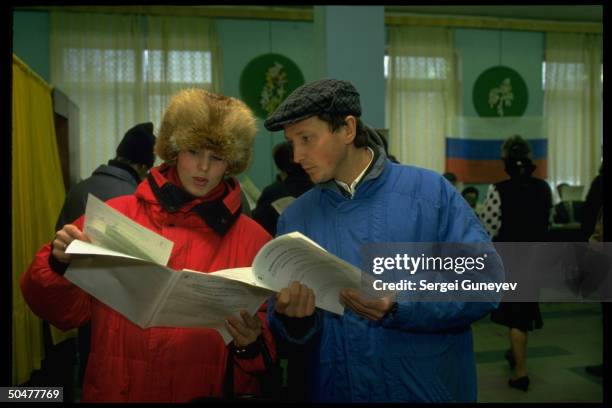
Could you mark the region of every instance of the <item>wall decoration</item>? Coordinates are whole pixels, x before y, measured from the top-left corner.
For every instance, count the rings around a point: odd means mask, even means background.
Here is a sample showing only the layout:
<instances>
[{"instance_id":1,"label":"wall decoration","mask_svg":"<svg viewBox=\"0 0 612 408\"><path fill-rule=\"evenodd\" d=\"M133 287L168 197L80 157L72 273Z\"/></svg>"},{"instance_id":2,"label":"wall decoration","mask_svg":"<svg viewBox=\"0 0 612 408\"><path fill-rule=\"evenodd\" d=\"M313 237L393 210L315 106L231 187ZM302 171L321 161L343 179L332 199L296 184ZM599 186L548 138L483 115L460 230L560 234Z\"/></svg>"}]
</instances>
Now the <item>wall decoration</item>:
<instances>
[{"instance_id":1,"label":"wall decoration","mask_svg":"<svg viewBox=\"0 0 612 408\"><path fill-rule=\"evenodd\" d=\"M506 66L499 65L487 69L478 76L473 89L473 101L476 112L482 117L517 117L522 116L526 109L528 102L528 92L526 84L522 77L513 69Z\"/></svg>"},{"instance_id":2,"label":"wall decoration","mask_svg":"<svg viewBox=\"0 0 612 408\"><path fill-rule=\"evenodd\" d=\"M301 85L304 84L304 77L298 66L291 59L279 54L270 53L256 57L248 63L242 72L240 78L240 91L241 97L254 112L259 117L265 119L273 112L288 95Z\"/></svg>"}]
</instances>

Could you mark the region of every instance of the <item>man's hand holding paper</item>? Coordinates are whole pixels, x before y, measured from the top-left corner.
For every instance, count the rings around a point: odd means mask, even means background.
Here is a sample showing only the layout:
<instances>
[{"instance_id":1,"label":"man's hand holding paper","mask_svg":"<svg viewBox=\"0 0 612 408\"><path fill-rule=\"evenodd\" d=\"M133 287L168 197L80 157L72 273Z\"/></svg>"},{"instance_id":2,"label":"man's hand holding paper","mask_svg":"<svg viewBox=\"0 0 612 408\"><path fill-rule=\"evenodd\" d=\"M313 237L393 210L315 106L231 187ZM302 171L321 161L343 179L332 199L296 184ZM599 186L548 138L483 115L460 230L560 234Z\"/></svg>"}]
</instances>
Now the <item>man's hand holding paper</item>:
<instances>
[{"instance_id":1,"label":"man's hand holding paper","mask_svg":"<svg viewBox=\"0 0 612 408\"><path fill-rule=\"evenodd\" d=\"M294 280L288 288L283 288L276 296L277 302L276 300L275 310L279 313L291 317L305 317L310 316L314 313L315 307L315 296L313 290L306 286Z\"/></svg>"},{"instance_id":2,"label":"man's hand holding paper","mask_svg":"<svg viewBox=\"0 0 612 408\"><path fill-rule=\"evenodd\" d=\"M365 318L376 321L384 317L392 308L395 302L392 297L388 296L379 298L370 298L365 296L357 290L353 289L343 289L340 293L340 299L343 304L352 310L357 314Z\"/></svg>"}]
</instances>

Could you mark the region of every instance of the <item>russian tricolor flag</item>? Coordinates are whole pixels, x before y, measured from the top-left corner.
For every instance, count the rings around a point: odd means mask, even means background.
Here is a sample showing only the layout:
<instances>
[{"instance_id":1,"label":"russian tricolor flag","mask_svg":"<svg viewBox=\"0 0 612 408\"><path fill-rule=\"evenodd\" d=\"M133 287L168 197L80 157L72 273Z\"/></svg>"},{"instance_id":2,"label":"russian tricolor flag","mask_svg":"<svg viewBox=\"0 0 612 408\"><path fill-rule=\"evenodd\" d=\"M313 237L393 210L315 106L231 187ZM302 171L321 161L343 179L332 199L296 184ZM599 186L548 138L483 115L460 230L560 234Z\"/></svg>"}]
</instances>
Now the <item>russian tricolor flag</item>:
<instances>
[{"instance_id":1,"label":"russian tricolor flag","mask_svg":"<svg viewBox=\"0 0 612 408\"><path fill-rule=\"evenodd\" d=\"M503 135L507 138L515 134L519 134L528 141L531 147L533 162L537 167L532 176L545 179L547 174L547 139L533 136L541 133L541 118L506 119L496 118L486 120L471 118L464 118L460 128L460 137L446 137L446 171L454 173L461 182L471 184L495 183L508 178L501 160L501 148L506 138L493 138L489 135Z\"/></svg>"},{"instance_id":2,"label":"russian tricolor flag","mask_svg":"<svg viewBox=\"0 0 612 408\"><path fill-rule=\"evenodd\" d=\"M458 179L465 183L494 183L508 178L500 157L503 140L482 140L451 138L446 138L446 171L454 173ZM528 141L532 149L532 160L537 167L533 176L544 179L546 178L547 158L547 139L532 139Z\"/></svg>"}]
</instances>

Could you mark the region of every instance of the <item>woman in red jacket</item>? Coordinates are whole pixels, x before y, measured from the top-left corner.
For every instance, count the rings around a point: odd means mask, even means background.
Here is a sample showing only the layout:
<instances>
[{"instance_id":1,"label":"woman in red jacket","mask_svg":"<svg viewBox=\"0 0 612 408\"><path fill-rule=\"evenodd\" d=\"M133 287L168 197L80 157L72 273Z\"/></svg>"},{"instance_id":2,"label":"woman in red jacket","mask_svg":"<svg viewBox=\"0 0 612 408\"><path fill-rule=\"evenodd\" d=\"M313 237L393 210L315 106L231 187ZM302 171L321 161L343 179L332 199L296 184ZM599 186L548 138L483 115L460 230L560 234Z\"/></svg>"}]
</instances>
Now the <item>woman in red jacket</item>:
<instances>
[{"instance_id":1,"label":"woman in red jacket","mask_svg":"<svg viewBox=\"0 0 612 408\"><path fill-rule=\"evenodd\" d=\"M257 394L260 388L256 377L265 371L263 347L275 358L275 347L265 319L265 304L254 317L243 311L240 316L228 316L226 327L234 339L227 347L218 331L206 328L180 328L158 327L142 329L77 287L62 276L71 260L65 249L73 239L88 240L83 231L83 216L59 230L51 243L43 246L20 281L22 292L31 309L39 316L61 329L67 330L92 321L91 353L88 359L83 388L82 401L188 401L202 396L222 397L227 357L233 358L235 393ZM174 245L168 266L176 270L187 269L210 272L228 268L250 266L256 253L271 237L255 222L241 214L239 182L231 176L246 170L252 155L253 141L256 130L255 118L249 108L239 100L211 93L201 89L190 89L179 92L171 101L164 115L155 148L156 153L165 162L152 170L134 194L110 199L107 204L144 226L173 241Z\"/></svg>"}]
</instances>

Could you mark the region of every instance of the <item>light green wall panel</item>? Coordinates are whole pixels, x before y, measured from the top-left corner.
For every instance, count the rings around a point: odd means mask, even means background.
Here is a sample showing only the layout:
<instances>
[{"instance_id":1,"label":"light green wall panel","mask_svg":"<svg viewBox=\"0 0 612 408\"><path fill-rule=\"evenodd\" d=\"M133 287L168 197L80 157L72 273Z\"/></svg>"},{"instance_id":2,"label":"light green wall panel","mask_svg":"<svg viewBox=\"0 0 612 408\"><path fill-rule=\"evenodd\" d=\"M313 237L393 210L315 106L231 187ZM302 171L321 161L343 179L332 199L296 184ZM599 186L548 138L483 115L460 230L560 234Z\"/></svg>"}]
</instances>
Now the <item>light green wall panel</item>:
<instances>
[{"instance_id":1,"label":"light green wall panel","mask_svg":"<svg viewBox=\"0 0 612 408\"><path fill-rule=\"evenodd\" d=\"M13 11L13 52L35 72L48 82L50 82L50 64L49 43L50 23L49 12Z\"/></svg>"},{"instance_id":2,"label":"light green wall panel","mask_svg":"<svg viewBox=\"0 0 612 408\"><path fill-rule=\"evenodd\" d=\"M313 37L314 32L312 23L275 21L225 19L219 19L217 25L219 41L223 58L223 78L222 93L235 97L240 98L239 86L241 73L247 64L255 57L268 53L278 53L291 59L301 70L306 82L314 79ZM284 140L283 132L268 132L263 125L263 119L258 119L258 132L255 139L253 160L249 169L246 173L261 190L273 181L276 175L276 170L272 157L272 147L277 143Z\"/></svg>"},{"instance_id":3,"label":"light green wall panel","mask_svg":"<svg viewBox=\"0 0 612 408\"><path fill-rule=\"evenodd\" d=\"M510 31L503 31L503 41L502 64L510 67L514 69L522 76L526 83L529 91L529 101L524 115L532 117L541 117L543 112L542 66L544 59L544 33L534 32Z\"/></svg>"},{"instance_id":4,"label":"light green wall panel","mask_svg":"<svg viewBox=\"0 0 612 408\"><path fill-rule=\"evenodd\" d=\"M360 94L360 100L362 108L362 119L368 124L375 128L385 128L385 90L384 67L385 32L383 6L315 6L315 25L319 25L317 33L324 30L324 34L317 38L315 55L317 62L321 62L316 72L318 77L331 77L350 81Z\"/></svg>"},{"instance_id":5,"label":"light green wall panel","mask_svg":"<svg viewBox=\"0 0 612 408\"><path fill-rule=\"evenodd\" d=\"M542 87L542 64L544 52L544 34L536 32L506 31L471 29L454 29L454 44L459 56L462 110L463 116L477 116L472 100L472 93L474 84L479 75L487 68L498 65L505 65L517 71L523 78L527 84L529 95L529 101L524 116L534 117L542 115L543 94Z\"/></svg>"}]
</instances>

